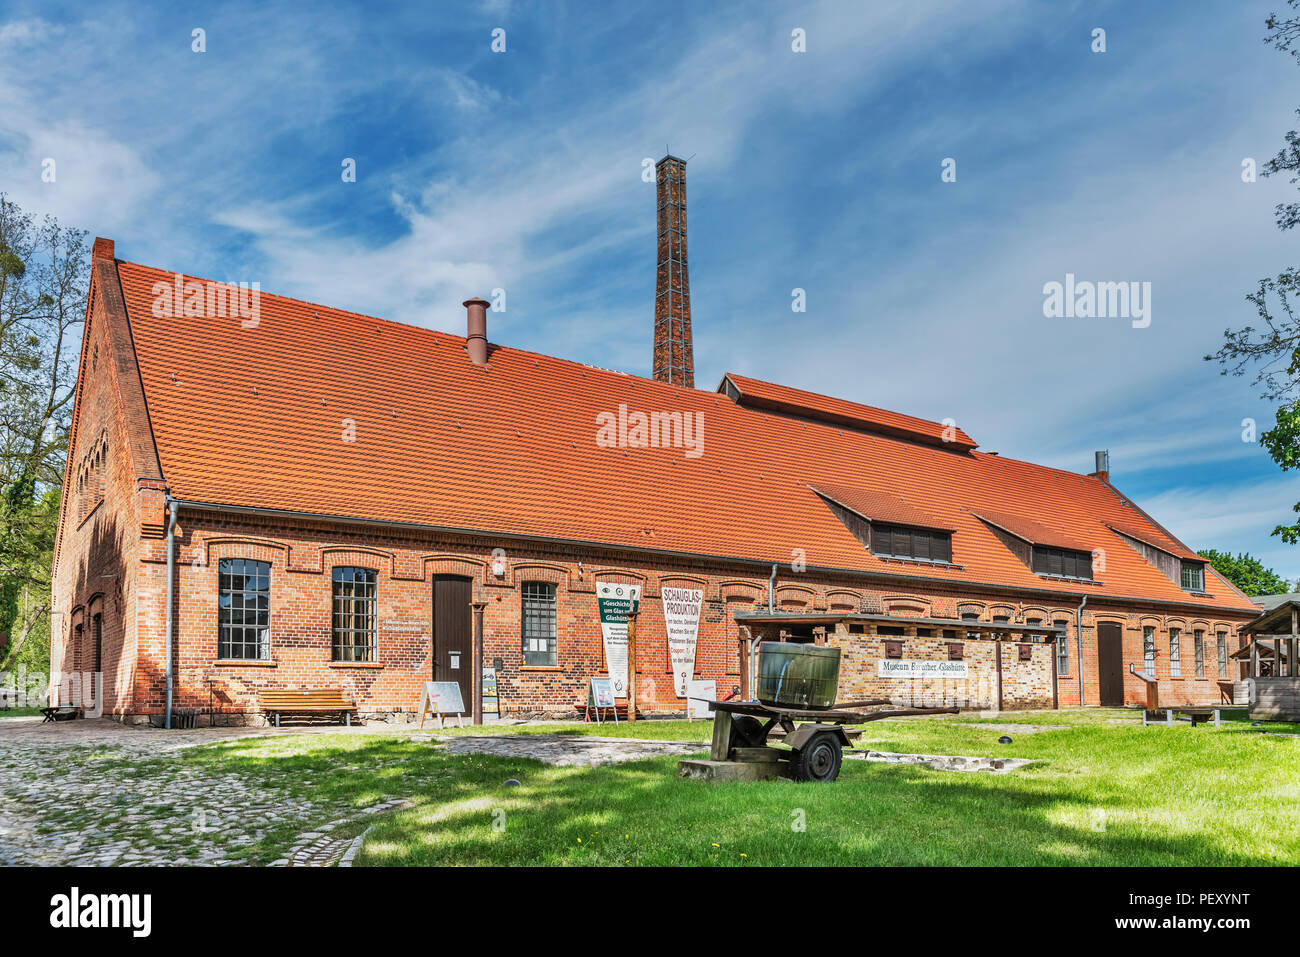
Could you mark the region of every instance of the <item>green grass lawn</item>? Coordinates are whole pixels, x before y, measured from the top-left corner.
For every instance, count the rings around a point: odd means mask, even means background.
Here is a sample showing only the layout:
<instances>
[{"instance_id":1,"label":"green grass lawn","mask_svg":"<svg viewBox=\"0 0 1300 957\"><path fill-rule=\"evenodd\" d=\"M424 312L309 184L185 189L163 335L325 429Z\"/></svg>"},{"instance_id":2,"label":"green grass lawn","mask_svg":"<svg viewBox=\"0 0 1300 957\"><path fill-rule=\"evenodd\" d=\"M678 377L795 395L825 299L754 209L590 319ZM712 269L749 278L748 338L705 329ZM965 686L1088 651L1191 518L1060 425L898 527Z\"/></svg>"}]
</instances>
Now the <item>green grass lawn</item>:
<instances>
[{"instance_id":1,"label":"green grass lawn","mask_svg":"<svg viewBox=\"0 0 1300 957\"><path fill-rule=\"evenodd\" d=\"M723 784L678 780L675 757L590 769L555 767L533 761L484 756L455 756L405 733L379 736L310 736L244 740L192 751L184 760L215 763L252 776L273 776L279 788L310 787L339 805L360 807L390 795L411 797L412 806L376 820L357 865L1025 865L1300 865L1300 738L1261 734L1244 720L1211 726L1142 727L1135 713L1094 711L1004 715L998 719L896 719L867 725L861 744L877 750L1024 757L1036 762L1011 774L963 773L846 760L837 783L803 785L788 781ZM567 732L707 742L708 723L640 722L632 725L488 727L446 734ZM1067 725L1033 734L1013 733L1014 743L1001 746L990 723ZM277 853L269 847L249 849L254 860ZM1300 733L1296 725L1269 725L1268 730Z\"/></svg>"},{"instance_id":2,"label":"green grass lawn","mask_svg":"<svg viewBox=\"0 0 1300 957\"><path fill-rule=\"evenodd\" d=\"M36 707L13 707L15 708L0 709L0 719L15 717L34 717L42 715L40 709Z\"/></svg>"}]
</instances>

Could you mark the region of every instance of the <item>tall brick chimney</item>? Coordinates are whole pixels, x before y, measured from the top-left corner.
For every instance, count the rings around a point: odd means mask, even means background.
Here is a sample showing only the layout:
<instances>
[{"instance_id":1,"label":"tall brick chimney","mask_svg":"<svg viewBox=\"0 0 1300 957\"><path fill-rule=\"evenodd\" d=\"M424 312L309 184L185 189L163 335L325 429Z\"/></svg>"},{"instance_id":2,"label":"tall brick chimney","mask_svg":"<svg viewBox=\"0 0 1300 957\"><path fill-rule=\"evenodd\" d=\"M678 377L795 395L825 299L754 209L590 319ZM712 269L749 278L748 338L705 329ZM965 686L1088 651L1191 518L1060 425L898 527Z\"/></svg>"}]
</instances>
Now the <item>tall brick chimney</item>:
<instances>
[{"instance_id":1,"label":"tall brick chimney","mask_svg":"<svg viewBox=\"0 0 1300 957\"><path fill-rule=\"evenodd\" d=\"M658 241L653 360L653 379L693 388L694 376L687 246L685 174L685 161L668 154L656 164Z\"/></svg>"}]
</instances>

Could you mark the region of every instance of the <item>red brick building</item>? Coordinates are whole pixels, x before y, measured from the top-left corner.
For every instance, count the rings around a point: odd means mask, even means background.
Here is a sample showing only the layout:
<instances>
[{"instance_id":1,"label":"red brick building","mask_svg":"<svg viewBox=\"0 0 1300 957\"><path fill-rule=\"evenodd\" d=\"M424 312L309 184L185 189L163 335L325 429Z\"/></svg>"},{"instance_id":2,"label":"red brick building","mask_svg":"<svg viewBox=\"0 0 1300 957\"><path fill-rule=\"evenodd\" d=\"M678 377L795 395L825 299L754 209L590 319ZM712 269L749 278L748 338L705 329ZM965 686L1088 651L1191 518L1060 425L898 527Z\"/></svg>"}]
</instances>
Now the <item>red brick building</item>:
<instances>
[{"instance_id":1,"label":"red brick building","mask_svg":"<svg viewBox=\"0 0 1300 957\"><path fill-rule=\"evenodd\" d=\"M483 302L470 301L466 338L265 294L243 308L229 288L115 259L112 242L97 239L55 567L53 677L101 671L105 713L131 720L166 709L168 552L172 546L174 706L252 715L257 688L348 688L366 713L414 711L423 680L466 677L470 600L484 602L484 662L497 660L503 713L572 712L591 676L608 674L595 599L599 583L641 586L636 663L638 704L644 712L680 712L666 638L663 589L703 590L694 673L726 690L742 683L738 640L745 632L807 640L820 627L846 648L844 688L905 694L922 690L912 679L885 679L881 659L966 661L983 682L996 672L1004 707L1140 702L1144 685L1128 668L1153 672L1165 702L1214 701L1253 605L1110 483L1106 471L1078 475L984 453L961 429L729 374L713 393L487 343Z\"/></svg>"}]
</instances>

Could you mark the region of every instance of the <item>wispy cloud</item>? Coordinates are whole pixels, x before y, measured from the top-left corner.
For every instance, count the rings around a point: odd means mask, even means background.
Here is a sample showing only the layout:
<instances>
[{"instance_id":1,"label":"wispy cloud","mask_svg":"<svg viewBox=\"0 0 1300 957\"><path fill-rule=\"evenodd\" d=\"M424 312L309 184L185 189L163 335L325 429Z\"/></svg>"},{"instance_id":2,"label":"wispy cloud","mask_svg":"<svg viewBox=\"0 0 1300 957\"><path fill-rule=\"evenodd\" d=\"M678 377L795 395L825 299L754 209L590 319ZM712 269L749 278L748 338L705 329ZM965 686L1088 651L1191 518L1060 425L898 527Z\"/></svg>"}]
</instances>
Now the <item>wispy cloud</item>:
<instances>
[{"instance_id":1,"label":"wispy cloud","mask_svg":"<svg viewBox=\"0 0 1300 957\"><path fill-rule=\"evenodd\" d=\"M25 206L115 237L122 256L415 323L459 330L464 297L505 287L509 310L492 321L501 341L641 373L649 369L655 197L640 164L669 148L688 157L697 381L708 387L728 368L964 425L987 449L1086 472L1094 448L1111 448L1116 481L1138 500L1170 504L1169 525L1189 539L1216 537L1296 565L1268 534L1298 493L1240 433L1242 418L1272 419L1245 382L1221 378L1202 359L1227 326L1250 321L1243 297L1255 280L1294 259L1270 214L1287 184L1239 181L1241 157L1270 155L1292 118L1295 66L1259 43L1266 7L1225 10L1197 0L1178 19L1136 6L1083 7L1017 0L972 4L951 0L614 7L593 18L585 6L487 1L431 17L416 9L375 18L358 8L321 9L304 25L264 5L232 2L199 15L169 6L96 5L87 15L0 20L0 184ZM1089 279L1151 281L1153 325L1043 318L1041 286L1070 272ZM1110 53L1092 54L1087 42L1099 16L1109 28ZM40 182L40 160L57 159L58 183ZM939 181L942 158L957 159L957 183ZM508 30L508 53L490 51L493 28ZM792 288L806 290L808 312L790 311ZM193 28L206 29L207 53L191 52ZM807 53L791 51L792 29L805 30ZM356 162L357 183L341 181L342 160ZM1250 500L1252 486L1271 489L1267 507Z\"/></svg>"}]
</instances>

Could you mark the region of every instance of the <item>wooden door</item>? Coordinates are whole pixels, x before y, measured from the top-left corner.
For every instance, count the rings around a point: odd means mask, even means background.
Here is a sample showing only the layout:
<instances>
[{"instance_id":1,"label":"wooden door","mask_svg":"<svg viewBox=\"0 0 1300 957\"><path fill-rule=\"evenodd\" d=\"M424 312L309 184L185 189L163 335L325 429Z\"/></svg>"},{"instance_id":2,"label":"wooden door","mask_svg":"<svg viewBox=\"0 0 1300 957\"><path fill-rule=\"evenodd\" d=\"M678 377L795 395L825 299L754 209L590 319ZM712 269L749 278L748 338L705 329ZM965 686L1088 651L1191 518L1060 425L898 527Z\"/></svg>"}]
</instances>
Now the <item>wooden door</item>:
<instances>
[{"instance_id":1,"label":"wooden door","mask_svg":"<svg viewBox=\"0 0 1300 957\"><path fill-rule=\"evenodd\" d=\"M1122 650L1122 629L1118 623L1102 622L1097 625L1099 684L1099 698L1101 706L1122 707L1124 703L1123 657Z\"/></svg>"},{"instance_id":2,"label":"wooden door","mask_svg":"<svg viewBox=\"0 0 1300 957\"><path fill-rule=\"evenodd\" d=\"M472 707L472 612L470 604L472 596L472 581L467 578L451 576L436 576L433 583L433 680L459 683L464 711L468 714Z\"/></svg>"}]
</instances>

